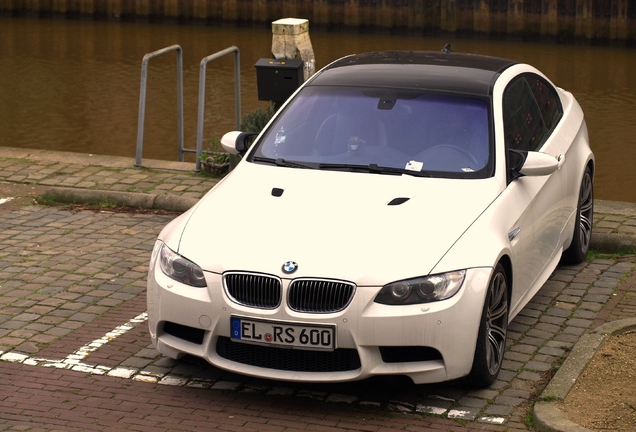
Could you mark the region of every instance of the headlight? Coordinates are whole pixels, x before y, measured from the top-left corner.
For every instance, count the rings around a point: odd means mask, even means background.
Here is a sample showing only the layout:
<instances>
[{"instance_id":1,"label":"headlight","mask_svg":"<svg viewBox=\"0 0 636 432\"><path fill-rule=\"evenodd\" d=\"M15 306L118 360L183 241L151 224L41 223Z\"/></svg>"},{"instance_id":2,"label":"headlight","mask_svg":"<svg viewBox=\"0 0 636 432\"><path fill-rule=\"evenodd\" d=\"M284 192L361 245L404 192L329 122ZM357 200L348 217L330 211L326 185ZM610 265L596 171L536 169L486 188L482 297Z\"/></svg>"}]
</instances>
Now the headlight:
<instances>
[{"instance_id":1,"label":"headlight","mask_svg":"<svg viewBox=\"0 0 636 432\"><path fill-rule=\"evenodd\" d=\"M165 244L161 243L159 254L159 265L164 274L175 280L194 287L206 287L205 277L201 268L197 265L169 249Z\"/></svg>"},{"instance_id":2,"label":"headlight","mask_svg":"<svg viewBox=\"0 0 636 432\"><path fill-rule=\"evenodd\" d=\"M386 285L379 292L375 299L376 303L391 305L403 305L425 303L443 300L450 298L458 292L462 285L465 277L466 270L460 270L446 273L394 282Z\"/></svg>"}]
</instances>

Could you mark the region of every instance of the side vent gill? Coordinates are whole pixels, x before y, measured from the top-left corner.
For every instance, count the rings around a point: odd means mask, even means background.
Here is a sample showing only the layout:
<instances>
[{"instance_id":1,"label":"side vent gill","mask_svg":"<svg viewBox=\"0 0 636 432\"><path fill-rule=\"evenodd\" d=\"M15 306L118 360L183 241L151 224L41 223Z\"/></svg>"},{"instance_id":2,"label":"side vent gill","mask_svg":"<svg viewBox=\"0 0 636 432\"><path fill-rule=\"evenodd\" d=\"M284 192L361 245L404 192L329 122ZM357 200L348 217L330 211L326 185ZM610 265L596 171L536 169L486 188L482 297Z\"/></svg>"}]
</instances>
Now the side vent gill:
<instances>
[{"instance_id":1,"label":"side vent gill","mask_svg":"<svg viewBox=\"0 0 636 432\"><path fill-rule=\"evenodd\" d=\"M400 205L408 201L411 198L405 197L397 197L399 198L395 198L388 203L387 205L389 206L393 206Z\"/></svg>"}]
</instances>

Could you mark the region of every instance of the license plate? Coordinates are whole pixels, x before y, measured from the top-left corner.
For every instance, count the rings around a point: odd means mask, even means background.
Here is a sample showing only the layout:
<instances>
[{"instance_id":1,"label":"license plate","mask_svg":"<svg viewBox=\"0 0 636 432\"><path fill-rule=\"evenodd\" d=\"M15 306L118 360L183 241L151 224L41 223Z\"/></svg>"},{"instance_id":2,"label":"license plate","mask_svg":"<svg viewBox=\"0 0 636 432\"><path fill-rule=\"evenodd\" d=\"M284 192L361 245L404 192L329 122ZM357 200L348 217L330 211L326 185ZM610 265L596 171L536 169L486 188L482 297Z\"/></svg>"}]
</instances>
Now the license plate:
<instances>
[{"instance_id":1,"label":"license plate","mask_svg":"<svg viewBox=\"0 0 636 432\"><path fill-rule=\"evenodd\" d=\"M234 341L287 348L292 348L310 350L325 350L332 351L335 347L335 326L303 324L293 324L289 323L264 320L249 319L233 316L231 319L231 339Z\"/></svg>"}]
</instances>

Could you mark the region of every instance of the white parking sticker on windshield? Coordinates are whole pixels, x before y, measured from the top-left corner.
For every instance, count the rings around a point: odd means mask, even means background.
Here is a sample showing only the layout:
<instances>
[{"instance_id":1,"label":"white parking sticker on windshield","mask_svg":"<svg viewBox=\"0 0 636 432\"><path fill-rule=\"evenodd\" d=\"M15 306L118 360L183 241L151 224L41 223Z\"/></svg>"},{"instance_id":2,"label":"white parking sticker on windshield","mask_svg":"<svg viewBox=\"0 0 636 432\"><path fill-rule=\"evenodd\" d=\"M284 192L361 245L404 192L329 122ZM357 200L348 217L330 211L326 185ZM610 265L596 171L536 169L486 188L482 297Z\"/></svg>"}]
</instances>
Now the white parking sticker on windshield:
<instances>
[{"instance_id":1,"label":"white parking sticker on windshield","mask_svg":"<svg viewBox=\"0 0 636 432\"><path fill-rule=\"evenodd\" d=\"M406 170L416 171L420 172L422 170L423 166L423 162L415 161L412 160L408 162L405 167Z\"/></svg>"}]
</instances>

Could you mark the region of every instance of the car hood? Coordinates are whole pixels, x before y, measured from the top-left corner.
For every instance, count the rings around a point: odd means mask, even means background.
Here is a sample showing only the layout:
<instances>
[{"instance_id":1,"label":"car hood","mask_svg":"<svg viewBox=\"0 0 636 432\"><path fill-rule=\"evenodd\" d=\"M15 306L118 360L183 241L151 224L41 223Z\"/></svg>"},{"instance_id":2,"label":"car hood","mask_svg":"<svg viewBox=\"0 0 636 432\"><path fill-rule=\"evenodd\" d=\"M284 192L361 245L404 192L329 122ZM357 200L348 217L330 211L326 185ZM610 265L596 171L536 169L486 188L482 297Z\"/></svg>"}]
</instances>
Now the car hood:
<instances>
[{"instance_id":1,"label":"car hood","mask_svg":"<svg viewBox=\"0 0 636 432\"><path fill-rule=\"evenodd\" d=\"M243 163L200 201L183 226L178 252L207 271L219 273L231 270L251 271L289 277L282 272L282 265L288 261L295 261L299 267L292 277L318 277L348 280L360 285L381 285L391 281L428 274L448 250L500 192L500 185L493 179L467 180L429 178L286 168Z\"/></svg>"}]
</instances>

